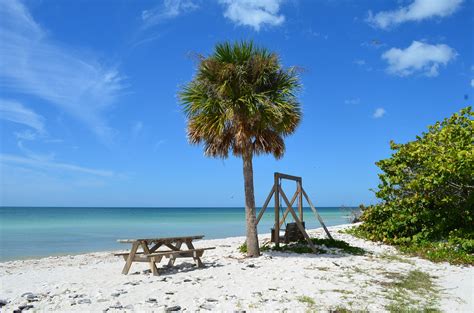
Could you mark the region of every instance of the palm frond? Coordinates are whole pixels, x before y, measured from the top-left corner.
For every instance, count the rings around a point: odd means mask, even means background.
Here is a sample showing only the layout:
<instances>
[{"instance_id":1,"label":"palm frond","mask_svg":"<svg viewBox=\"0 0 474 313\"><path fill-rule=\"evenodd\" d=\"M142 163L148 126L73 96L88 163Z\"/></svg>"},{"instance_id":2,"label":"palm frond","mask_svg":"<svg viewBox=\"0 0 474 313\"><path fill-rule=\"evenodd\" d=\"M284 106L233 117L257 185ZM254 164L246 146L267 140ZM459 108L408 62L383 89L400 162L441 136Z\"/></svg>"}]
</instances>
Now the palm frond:
<instances>
[{"instance_id":1,"label":"palm frond","mask_svg":"<svg viewBox=\"0 0 474 313\"><path fill-rule=\"evenodd\" d=\"M277 55L250 42L243 41L234 43L225 42L216 45L213 54L201 58L196 75L192 81L183 87L179 95L188 123L188 137L190 142L196 144L203 143L206 155L226 158L230 152L239 157L246 149L251 149L252 154L271 153L277 158L281 157L285 151L284 138L295 131L301 119L302 113L296 94L300 86L298 72L295 67L285 68L281 65Z\"/></svg>"}]
</instances>

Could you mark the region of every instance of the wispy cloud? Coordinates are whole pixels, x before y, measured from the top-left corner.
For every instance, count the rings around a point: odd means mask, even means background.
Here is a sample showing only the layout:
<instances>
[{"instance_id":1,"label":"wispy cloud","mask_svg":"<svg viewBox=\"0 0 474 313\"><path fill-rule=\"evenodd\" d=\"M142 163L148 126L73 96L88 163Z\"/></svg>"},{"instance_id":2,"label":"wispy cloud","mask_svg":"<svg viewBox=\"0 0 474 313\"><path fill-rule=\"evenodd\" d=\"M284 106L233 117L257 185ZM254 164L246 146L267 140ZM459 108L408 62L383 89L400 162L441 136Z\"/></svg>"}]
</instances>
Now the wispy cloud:
<instances>
[{"instance_id":1,"label":"wispy cloud","mask_svg":"<svg viewBox=\"0 0 474 313\"><path fill-rule=\"evenodd\" d=\"M140 134L144 127L143 122L139 121L137 121L133 123L131 131L134 138Z\"/></svg>"},{"instance_id":2,"label":"wispy cloud","mask_svg":"<svg viewBox=\"0 0 474 313\"><path fill-rule=\"evenodd\" d=\"M472 85L470 86L474 88L474 79L471 79L470 85Z\"/></svg>"},{"instance_id":3,"label":"wispy cloud","mask_svg":"<svg viewBox=\"0 0 474 313\"><path fill-rule=\"evenodd\" d=\"M34 129L37 133L41 134L45 134L44 120L43 116L36 113L19 102L12 100L0 99L0 119L24 125ZM30 138L32 133L30 130Z\"/></svg>"},{"instance_id":4,"label":"wispy cloud","mask_svg":"<svg viewBox=\"0 0 474 313\"><path fill-rule=\"evenodd\" d=\"M259 31L262 26L277 26L282 24L285 20L285 16L279 13L282 0L219 0L220 3L225 6L224 16L238 25L248 26L251 27L257 31Z\"/></svg>"},{"instance_id":5,"label":"wispy cloud","mask_svg":"<svg viewBox=\"0 0 474 313\"><path fill-rule=\"evenodd\" d=\"M38 135L37 133L32 131L28 129L25 129L25 130L17 132L14 132L15 137L20 140L25 140L32 141L37 139Z\"/></svg>"},{"instance_id":6,"label":"wispy cloud","mask_svg":"<svg viewBox=\"0 0 474 313\"><path fill-rule=\"evenodd\" d=\"M101 139L108 140L112 136L113 132L103 117L103 113L116 99L124 87L121 75L113 68L107 68L93 58L81 56L76 52L61 46L49 38L48 33L35 21L26 7L20 2L16 0L0 1L0 14L2 21L0 32L0 87L12 92L32 95L50 102L88 125Z\"/></svg>"},{"instance_id":7,"label":"wispy cloud","mask_svg":"<svg viewBox=\"0 0 474 313\"><path fill-rule=\"evenodd\" d=\"M388 62L388 66L387 71L391 74L402 76L407 76L419 72L426 76L431 77L438 76L440 64L444 66L456 57L457 54L455 50L444 44L431 45L429 44L417 41L413 41L411 45L405 49L393 48L382 54L382 58Z\"/></svg>"},{"instance_id":8,"label":"wispy cloud","mask_svg":"<svg viewBox=\"0 0 474 313\"><path fill-rule=\"evenodd\" d=\"M346 104L353 105L359 104L360 102L360 98L353 98L349 99L347 99L343 102Z\"/></svg>"},{"instance_id":9,"label":"wispy cloud","mask_svg":"<svg viewBox=\"0 0 474 313\"><path fill-rule=\"evenodd\" d=\"M143 28L147 28L157 24L165 20L178 17L178 16L195 10L199 7L195 1L189 0L164 0L163 3L149 10L142 11Z\"/></svg>"},{"instance_id":10,"label":"wispy cloud","mask_svg":"<svg viewBox=\"0 0 474 313\"><path fill-rule=\"evenodd\" d=\"M386 114L386 110L383 108L378 108L374 111L373 116L373 118L377 119L382 117Z\"/></svg>"},{"instance_id":11,"label":"wispy cloud","mask_svg":"<svg viewBox=\"0 0 474 313\"><path fill-rule=\"evenodd\" d=\"M0 163L25 166L35 169L40 170L50 170L50 169L63 171L74 172L96 176L105 177L112 177L117 175L113 171L109 171L100 169L96 169L79 166L71 164L55 162L47 160L37 159L7 154L0 154Z\"/></svg>"},{"instance_id":12,"label":"wispy cloud","mask_svg":"<svg viewBox=\"0 0 474 313\"><path fill-rule=\"evenodd\" d=\"M34 152L25 146L22 140L19 140L17 143L18 148L26 155L30 158L35 160L42 161L52 161L55 157L55 153L51 152L46 154L42 154Z\"/></svg>"},{"instance_id":13,"label":"wispy cloud","mask_svg":"<svg viewBox=\"0 0 474 313\"><path fill-rule=\"evenodd\" d=\"M367 20L371 25L379 28L386 29L408 21L419 21L436 17L445 17L454 13L460 6L463 0L414 0L410 5L402 7L396 10L388 11L384 11L374 14L370 11Z\"/></svg>"},{"instance_id":14,"label":"wispy cloud","mask_svg":"<svg viewBox=\"0 0 474 313\"><path fill-rule=\"evenodd\" d=\"M156 151L164 144L165 144L166 141L162 139L158 140L155 144L153 148L154 151Z\"/></svg>"}]
</instances>

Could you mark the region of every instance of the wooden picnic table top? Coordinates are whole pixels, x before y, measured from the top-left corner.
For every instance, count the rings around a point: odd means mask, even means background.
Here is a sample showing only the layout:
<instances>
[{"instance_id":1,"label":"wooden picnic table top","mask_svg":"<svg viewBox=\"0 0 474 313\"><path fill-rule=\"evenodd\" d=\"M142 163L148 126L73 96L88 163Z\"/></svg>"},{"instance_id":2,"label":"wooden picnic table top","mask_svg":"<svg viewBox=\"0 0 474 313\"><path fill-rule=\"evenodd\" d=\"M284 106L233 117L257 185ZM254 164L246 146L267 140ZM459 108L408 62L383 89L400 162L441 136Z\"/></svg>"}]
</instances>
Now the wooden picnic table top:
<instances>
[{"instance_id":1,"label":"wooden picnic table top","mask_svg":"<svg viewBox=\"0 0 474 313\"><path fill-rule=\"evenodd\" d=\"M120 239L116 242L123 243L146 242L156 242L154 243L163 242L171 242L182 241L200 239L204 238L204 235L196 235L194 236L171 237L151 238L131 239Z\"/></svg>"}]
</instances>

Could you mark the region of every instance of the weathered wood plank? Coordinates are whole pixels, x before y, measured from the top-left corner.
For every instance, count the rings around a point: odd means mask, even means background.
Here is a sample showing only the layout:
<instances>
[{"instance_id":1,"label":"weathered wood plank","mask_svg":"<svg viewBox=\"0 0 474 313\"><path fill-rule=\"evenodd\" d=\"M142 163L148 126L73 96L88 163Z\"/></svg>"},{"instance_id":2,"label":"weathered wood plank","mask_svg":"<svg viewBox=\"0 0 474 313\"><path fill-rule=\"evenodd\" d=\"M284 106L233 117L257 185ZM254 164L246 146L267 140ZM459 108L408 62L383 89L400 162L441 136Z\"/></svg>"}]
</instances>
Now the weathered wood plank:
<instances>
[{"instance_id":1,"label":"weathered wood plank","mask_svg":"<svg viewBox=\"0 0 474 313\"><path fill-rule=\"evenodd\" d=\"M130 253L127 258L125 265L122 271L122 274L128 274L130 268L136 253L139 246L139 244L138 242L134 242L130 251Z\"/></svg>"},{"instance_id":2,"label":"weathered wood plank","mask_svg":"<svg viewBox=\"0 0 474 313\"><path fill-rule=\"evenodd\" d=\"M191 254L192 256L192 252L197 251L203 251L208 250L215 249L215 247L208 247L204 248L201 248L184 250L176 251L158 251L154 253L152 253L146 256L156 256L163 255L161 256L176 255L178 258L180 254L181 255Z\"/></svg>"},{"instance_id":3,"label":"weathered wood plank","mask_svg":"<svg viewBox=\"0 0 474 313\"><path fill-rule=\"evenodd\" d=\"M274 242L276 247L279 247L280 235L280 229L279 208L280 205L279 200L279 189L280 191L279 184L279 178L278 173L274 173L274 188L275 192L274 199L274 213L275 217L274 230Z\"/></svg>"},{"instance_id":4,"label":"weathered wood plank","mask_svg":"<svg viewBox=\"0 0 474 313\"><path fill-rule=\"evenodd\" d=\"M287 180L301 181L302 179L301 177L290 175L282 173L275 172L275 176L278 176L278 178L289 179Z\"/></svg>"},{"instance_id":5,"label":"weathered wood plank","mask_svg":"<svg viewBox=\"0 0 474 313\"><path fill-rule=\"evenodd\" d=\"M283 214L283 218L280 221L279 227L281 228L281 227L285 221L287 216L289 213L289 208L287 207ZM290 203L291 207L293 205L297 197L298 193L298 191L296 191L291 200Z\"/></svg>"},{"instance_id":6,"label":"weathered wood plank","mask_svg":"<svg viewBox=\"0 0 474 313\"><path fill-rule=\"evenodd\" d=\"M158 276L159 275L157 267L155 263L155 259L153 258L149 258L149 264L151 271L154 276ZM151 253L148 247L148 245L146 241L142 241L141 244L144 254L144 256L150 255Z\"/></svg>"},{"instance_id":7,"label":"weathered wood plank","mask_svg":"<svg viewBox=\"0 0 474 313\"><path fill-rule=\"evenodd\" d=\"M192 254L193 259L195 262L197 267L204 267L204 266L200 258L202 255L204 251L204 250L199 249L195 249L194 245L193 245L191 240L189 240L185 242L189 250L187 251L193 251L193 256ZM200 253L197 252L199 251Z\"/></svg>"},{"instance_id":8,"label":"weathered wood plank","mask_svg":"<svg viewBox=\"0 0 474 313\"><path fill-rule=\"evenodd\" d=\"M304 221L303 210L303 202L302 185L302 180L301 180L297 183L298 197L298 209L301 222L302 221Z\"/></svg>"},{"instance_id":9,"label":"weathered wood plank","mask_svg":"<svg viewBox=\"0 0 474 313\"><path fill-rule=\"evenodd\" d=\"M117 240L117 242L122 243L133 243L137 241L144 241L156 243L174 242L180 240L189 240L187 239L195 240L204 238L204 235L196 235L198 236L193 236L173 237L153 238L148 238L128 239L121 239Z\"/></svg>"},{"instance_id":10,"label":"weathered wood plank","mask_svg":"<svg viewBox=\"0 0 474 313\"><path fill-rule=\"evenodd\" d=\"M304 227L296 214L290 205L289 201L281 188L278 188L281 190L279 190L282 196L282 197L288 206L292 215L298 227L307 241L310 247L313 251L315 253L318 251L309 237Z\"/></svg>"},{"instance_id":11,"label":"weathered wood plank","mask_svg":"<svg viewBox=\"0 0 474 313\"><path fill-rule=\"evenodd\" d=\"M178 251L180 250L183 242L181 241L179 242L178 242L176 246L173 246L172 250ZM168 266L173 266L176 259L176 257L175 256L171 256L168 262Z\"/></svg>"},{"instance_id":12,"label":"weathered wood plank","mask_svg":"<svg viewBox=\"0 0 474 313\"><path fill-rule=\"evenodd\" d=\"M257 217L256 224L258 224L264 213L272 197L275 192L275 186L273 186L269 194L266 199L264 204L261 209Z\"/></svg>"}]
</instances>

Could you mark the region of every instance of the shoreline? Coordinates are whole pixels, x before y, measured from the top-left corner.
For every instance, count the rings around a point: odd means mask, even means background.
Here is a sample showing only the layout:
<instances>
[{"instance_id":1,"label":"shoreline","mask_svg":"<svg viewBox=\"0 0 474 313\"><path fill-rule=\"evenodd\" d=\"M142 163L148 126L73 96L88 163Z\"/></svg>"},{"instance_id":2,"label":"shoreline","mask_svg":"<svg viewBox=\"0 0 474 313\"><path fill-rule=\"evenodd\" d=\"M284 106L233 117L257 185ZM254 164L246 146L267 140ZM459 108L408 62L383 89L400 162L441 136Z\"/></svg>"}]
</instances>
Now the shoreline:
<instances>
[{"instance_id":1,"label":"shoreline","mask_svg":"<svg viewBox=\"0 0 474 313\"><path fill-rule=\"evenodd\" d=\"M0 262L41 258L51 256L75 255L121 249L121 245L116 243L116 238L132 238L137 236L156 237L164 237L194 234L201 234L206 235L206 239L220 239L232 236L245 236L245 213L243 208L214 208L208 207L175 209L163 207L161 208L108 208L104 209L88 208L71 208L62 210L57 208L19 209L0 208L0 227L3 227L0 238ZM329 208L321 207L321 213L327 225L339 225L348 223L348 219L343 217L344 213L337 208ZM267 212L260 221L259 228L260 233L268 233L274 220L271 212ZM314 228L319 227L319 223L312 215L308 215L307 228ZM308 207L308 214L313 214ZM30 249L23 249L26 245Z\"/></svg>"},{"instance_id":2,"label":"shoreline","mask_svg":"<svg viewBox=\"0 0 474 313\"><path fill-rule=\"evenodd\" d=\"M188 259L178 260L174 268L166 268L160 263L161 277L143 273L149 268L147 263L133 264L129 275L121 275L124 259L112 256L115 251L97 252L73 255L54 256L32 259L0 262L1 289L0 299L9 303L1 309L12 311L20 306L29 304L39 311L121 312L125 311L158 312L180 307L181 311L270 311L285 310L303 312L309 310L327 311L337 308L344 308L352 310L385 311L393 301L393 281L416 271L428 274L437 290L435 299L430 302L416 294L408 294L420 309L432 305L446 312L468 312L474 305L471 294L474 289L474 267L456 266L445 263L434 263L421 259L402 255L393 247L356 238L338 231L355 224L328 227L335 239L344 240L352 246L364 249L367 253L363 255L351 255L329 247L324 254L299 254L268 251L258 258L245 258L237 249L246 240L244 236L196 241L196 247L216 246L215 250L207 250L202 258L206 268L198 269ZM307 230L311 236L324 238L322 228ZM260 234L259 241L269 238L269 234ZM124 244L124 251L130 247Z\"/></svg>"}]
</instances>

